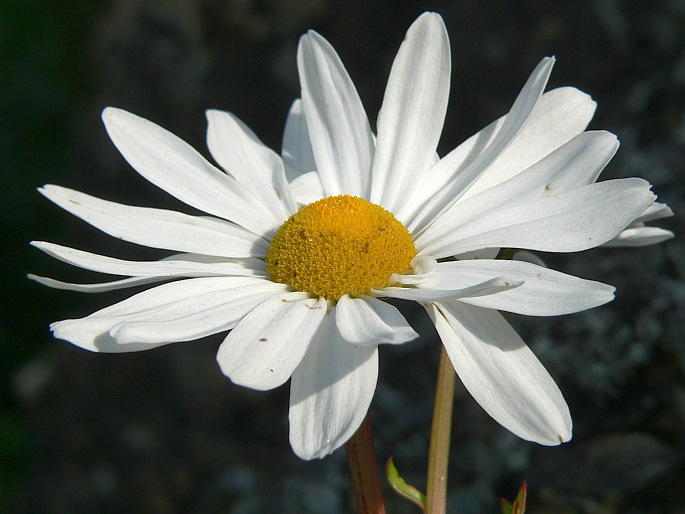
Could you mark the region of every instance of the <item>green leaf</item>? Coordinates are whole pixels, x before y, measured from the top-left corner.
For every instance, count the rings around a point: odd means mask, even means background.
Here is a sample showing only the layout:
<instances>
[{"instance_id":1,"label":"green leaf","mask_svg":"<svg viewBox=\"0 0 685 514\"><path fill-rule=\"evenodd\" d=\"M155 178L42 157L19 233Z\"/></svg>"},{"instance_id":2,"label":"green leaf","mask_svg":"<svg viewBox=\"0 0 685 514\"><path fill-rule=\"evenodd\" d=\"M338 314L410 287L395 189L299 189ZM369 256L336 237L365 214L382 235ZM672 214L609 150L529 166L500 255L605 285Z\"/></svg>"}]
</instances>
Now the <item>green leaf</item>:
<instances>
[{"instance_id":1,"label":"green leaf","mask_svg":"<svg viewBox=\"0 0 685 514\"><path fill-rule=\"evenodd\" d=\"M398 471L393 462L392 455L386 463L386 475L389 483L395 492L402 497L414 503L421 508L423 512L425 512L426 504L426 495L422 493L414 487L406 483L404 479L400 476Z\"/></svg>"},{"instance_id":2,"label":"green leaf","mask_svg":"<svg viewBox=\"0 0 685 514\"><path fill-rule=\"evenodd\" d=\"M527 490L527 486L525 480L519 490L515 500L512 503L502 498L499 499L500 503L500 506L502 510L502 514L524 514L525 510Z\"/></svg>"}]
</instances>

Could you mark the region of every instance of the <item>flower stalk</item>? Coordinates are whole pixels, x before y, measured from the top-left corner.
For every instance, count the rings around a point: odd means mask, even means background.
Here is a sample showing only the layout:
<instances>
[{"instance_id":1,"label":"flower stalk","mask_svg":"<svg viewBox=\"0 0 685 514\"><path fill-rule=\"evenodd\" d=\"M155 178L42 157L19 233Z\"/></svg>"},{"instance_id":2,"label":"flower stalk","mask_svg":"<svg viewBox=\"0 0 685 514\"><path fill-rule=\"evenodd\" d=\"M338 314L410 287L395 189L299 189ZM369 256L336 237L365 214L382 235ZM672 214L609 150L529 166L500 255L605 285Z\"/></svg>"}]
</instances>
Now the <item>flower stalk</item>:
<instances>
[{"instance_id":1,"label":"flower stalk","mask_svg":"<svg viewBox=\"0 0 685 514\"><path fill-rule=\"evenodd\" d=\"M351 472L358 514L385 514L385 509L373 437L368 414L355 434L345 445L348 462Z\"/></svg>"},{"instance_id":2,"label":"flower stalk","mask_svg":"<svg viewBox=\"0 0 685 514\"><path fill-rule=\"evenodd\" d=\"M431 431L427 477L427 499L425 513L430 514L444 514L446 510L446 498L452 414L455 380L456 374L444 346L442 346L437 379L435 401Z\"/></svg>"}]
</instances>

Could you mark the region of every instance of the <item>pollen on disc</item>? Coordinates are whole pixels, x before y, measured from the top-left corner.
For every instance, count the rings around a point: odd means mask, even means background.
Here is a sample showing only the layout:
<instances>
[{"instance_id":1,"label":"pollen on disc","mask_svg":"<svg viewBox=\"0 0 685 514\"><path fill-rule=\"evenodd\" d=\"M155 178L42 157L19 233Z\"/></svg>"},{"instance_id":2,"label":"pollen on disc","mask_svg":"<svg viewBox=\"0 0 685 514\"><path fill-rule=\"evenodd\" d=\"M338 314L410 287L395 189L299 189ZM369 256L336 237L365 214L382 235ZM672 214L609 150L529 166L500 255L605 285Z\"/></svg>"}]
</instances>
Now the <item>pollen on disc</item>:
<instances>
[{"instance_id":1,"label":"pollen on disc","mask_svg":"<svg viewBox=\"0 0 685 514\"><path fill-rule=\"evenodd\" d=\"M347 195L327 197L303 207L280 227L273 239L266 257L267 271L274 281L287 284L299 291L309 292L327 299L336 300L346 294L356 296L370 293L370 289L384 287L392 273L403 273L409 269L416 252L412 237L404 226L388 211L363 199Z\"/></svg>"}]
</instances>

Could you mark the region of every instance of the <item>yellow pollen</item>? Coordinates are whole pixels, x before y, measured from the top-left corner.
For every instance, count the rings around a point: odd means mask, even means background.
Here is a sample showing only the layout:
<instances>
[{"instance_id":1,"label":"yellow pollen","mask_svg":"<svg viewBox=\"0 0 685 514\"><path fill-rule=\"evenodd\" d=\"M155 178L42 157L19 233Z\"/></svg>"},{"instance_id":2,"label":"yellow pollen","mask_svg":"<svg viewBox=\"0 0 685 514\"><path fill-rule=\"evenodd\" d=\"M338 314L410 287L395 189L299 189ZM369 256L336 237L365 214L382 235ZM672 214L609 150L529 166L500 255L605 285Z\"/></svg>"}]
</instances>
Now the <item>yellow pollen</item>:
<instances>
[{"instance_id":1,"label":"yellow pollen","mask_svg":"<svg viewBox=\"0 0 685 514\"><path fill-rule=\"evenodd\" d=\"M267 271L275 282L288 284L295 289L336 301L345 294L356 296L370 293L371 289L384 287L392 273L402 274L409 269L416 252L412 237L404 226L389 212L379 206L357 197L344 195L328 197L303 207L280 227L274 237L266 257Z\"/></svg>"}]
</instances>

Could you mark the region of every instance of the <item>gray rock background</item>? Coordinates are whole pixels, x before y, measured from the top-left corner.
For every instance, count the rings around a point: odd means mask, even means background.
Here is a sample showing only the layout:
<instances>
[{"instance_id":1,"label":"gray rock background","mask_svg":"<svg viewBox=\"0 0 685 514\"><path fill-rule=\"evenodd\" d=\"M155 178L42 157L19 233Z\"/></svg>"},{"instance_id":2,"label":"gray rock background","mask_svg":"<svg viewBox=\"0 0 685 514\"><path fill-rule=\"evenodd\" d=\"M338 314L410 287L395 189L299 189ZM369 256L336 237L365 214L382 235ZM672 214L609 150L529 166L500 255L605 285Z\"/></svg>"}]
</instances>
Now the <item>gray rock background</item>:
<instances>
[{"instance_id":1,"label":"gray rock background","mask_svg":"<svg viewBox=\"0 0 685 514\"><path fill-rule=\"evenodd\" d=\"M124 107L173 131L206 154L204 109L221 108L239 115L270 147L279 148L285 114L299 90L294 57L299 34L314 27L335 46L356 83L371 119L375 119L392 59L407 27L426 8L442 13L449 30L453 54L453 86L441 154L507 111L529 72L544 55L558 56L550 86L573 85L591 94L600 105L591 127L617 132L623 145L602 178L642 176L677 213L663 225L683 235L685 135L685 1L606 0L573 2L409 1L243 0L111 0L106 2L11 0L0 5L0 136L5 184L0 190L3 221L3 311L0 320L2 393L0 397L0 511L34 513L111 512L342 513L352 511L344 451L317 462L302 462L293 455L287 441L287 386L264 394L234 386L220 373L213 358L221 336L132 355L94 355L52 339L47 328L50 321L85 315L128 294L90 295L50 290L24 280L26 271L76 281L92 277L54 262L26 244L32 239L47 240L126 258L152 258L160 254L110 239L49 204L34 189L45 183L57 183L120 202L178 208L178 204L130 170L108 139L98 116L105 105ZM511 318L558 382L574 414L574 440L562 447L546 448L519 440L495 424L458 384L456 397L449 489L450 513L498 512L497 496L513 497L523 478L528 479L530 513L685 513L685 346L684 242L679 238L660 246L640 249L602 249L547 258L555 269L616 285L617 300L594 311L556 318ZM380 461L392 454L405 479L423 489L432 399L439 345L429 319L411 309L408 315L424 338L404 347L382 349L380 382L371 410ZM387 491L388 512L418 512Z\"/></svg>"}]
</instances>

